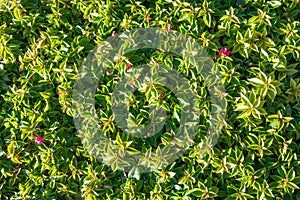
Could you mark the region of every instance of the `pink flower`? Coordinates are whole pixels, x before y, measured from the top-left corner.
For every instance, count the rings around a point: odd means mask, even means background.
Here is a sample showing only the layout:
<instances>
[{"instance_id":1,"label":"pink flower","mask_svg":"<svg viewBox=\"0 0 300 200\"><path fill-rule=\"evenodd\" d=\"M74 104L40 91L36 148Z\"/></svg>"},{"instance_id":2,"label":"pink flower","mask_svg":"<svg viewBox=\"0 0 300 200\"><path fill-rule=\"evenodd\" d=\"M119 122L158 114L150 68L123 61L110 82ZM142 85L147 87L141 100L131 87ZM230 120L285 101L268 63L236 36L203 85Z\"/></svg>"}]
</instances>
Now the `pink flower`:
<instances>
[{"instance_id":1,"label":"pink flower","mask_svg":"<svg viewBox=\"0 0 300 200\"><path fill-rule=\"evenodd\" d=\"M132 82L131 82L128 84L132 87L134 87L134 83Z\"/></svg>"},{"instance_id":2,"label":"pink flower","mask_svg":"<svg viewBox=\"0 0 300 200\"><path fill-rule=\"evenodd\" d=\"M37 138L35 140L38 145L41 145L43 142L43 138L39 137L35 137Z\"/></svg>"},{"instance_id":3,"label":"pink flower","mask_svg":"<svg viewBox=\"0 0 300 200\"><path fill-rule=\"evenodd\" d=\"M172 24L168 24L167 26L168 30L169 30L173 29L173 25Z\"/></svg>"},{"instance_id":4,"label":"pink flower","mask_svg":"<svg viewBox=\"0 0 300 200\"><path fill-rule=\"evenodd\" d=\"M129 63L128 65L127 63L126 68L127 71L131 69L131 65Z\"/></svg>"},{"instance_id":5,"label":"pink flower","mask_svg":"<svg viewBox=\"0 0 300 200\"><path fill-rule=\"evenodd\" d=\"M59 96L63 94L63 92L59 91L57 93Z\"/></svg>"},{"instance_id":6,"label":"pink flower","mask_svg":"<svg viewBox=\"0 0 300 200\"><path fill-rule=\"evenodd\" d=\"M221 56L230 56L232 52L232 50L227 50L227 48L223 48L225 49L220 49L219 54Z\"/></svg>"},{"instance_id":7,"label":"pink flower","mask_svg":"<svg viewBox=\"0 0 300 200\"><path fill-rule=\"evenodd\" d=\"M150 22L152 18L151 17L149 14L147 17L147 21Z\"/></svg>"},{"instance_id":8,"label":"pink flower","mask_svg":"<svg viewBox=\"0 0 300 200\"><path fill-rule=\"evenodd\" d=\"M116 31L113 31L111 35L114 37L117 35Z\"/></svg>"}]
</instances>

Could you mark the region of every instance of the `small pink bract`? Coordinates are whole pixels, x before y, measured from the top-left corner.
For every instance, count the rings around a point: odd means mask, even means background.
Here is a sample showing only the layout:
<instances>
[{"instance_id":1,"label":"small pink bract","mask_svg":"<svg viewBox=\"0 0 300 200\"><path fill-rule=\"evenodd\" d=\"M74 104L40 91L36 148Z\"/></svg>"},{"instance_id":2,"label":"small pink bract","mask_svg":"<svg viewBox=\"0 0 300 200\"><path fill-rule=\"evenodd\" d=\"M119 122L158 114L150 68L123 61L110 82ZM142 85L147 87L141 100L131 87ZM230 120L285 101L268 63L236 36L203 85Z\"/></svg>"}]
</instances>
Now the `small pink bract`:
<instances>
[{"instance_id":1,"label":"small pink bract","mask_svg":"<svg viewBox=\"0 0 300 200\"><path fill-rule=\"evenodd\" d=\"M232 50L227 50L227 48L223 48L225 49L220 49L219 54L221 56L230 56L232 52Z\"/></svg>"},{"instance_id":2,"label":"small pink bract","mask_svg":"<svg viewBox=\"0 0 300 200\"><path fill-rule=\"evenodd\" d=\"M126 68L127 71L131 69L131 65L129 63L128 65L127 63Z\"/></svg>"},{"instance_id":3,"label":"small pink bract","mask_svg":"<svg viewBox=\"0 0 300 200\"><path fill-rule=\"evenodd\" d=\"M41 145L43 142L43 138L39 137L35 137L37 138L35 140L38 145Z\"/></svg>"}]
</instances>

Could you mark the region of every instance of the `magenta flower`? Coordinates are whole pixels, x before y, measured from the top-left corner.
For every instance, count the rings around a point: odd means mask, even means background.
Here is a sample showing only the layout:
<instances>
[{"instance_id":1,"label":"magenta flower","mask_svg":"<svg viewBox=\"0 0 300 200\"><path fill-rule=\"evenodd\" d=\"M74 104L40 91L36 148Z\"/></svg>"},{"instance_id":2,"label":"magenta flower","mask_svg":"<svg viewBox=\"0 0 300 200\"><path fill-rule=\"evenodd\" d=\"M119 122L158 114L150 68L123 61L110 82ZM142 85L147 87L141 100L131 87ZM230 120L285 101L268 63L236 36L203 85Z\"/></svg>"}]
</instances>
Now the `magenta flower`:
<instances>
[{"instance_id":1,"label":"magenta flower","mask_svg":"<svg viewBox=\"0 0 300 200\"><path fill-rule=\"evenodd\" d=\"M38 145L41 145L43 142L43 138L39 137L35 137L37 138L35 140Z\"/></svg>"},{"instance_id":2,"label":"magenta flower","mask_svg":"<svg viewBox=\"0 0 300 200\"><path fill-rule=\"evenodd\" d=\"M230 56L232 52L232 50L227 50L227 48L223 48L225 49L220 49L219 54L221 56Z\"/></svg>"}]
</instances>

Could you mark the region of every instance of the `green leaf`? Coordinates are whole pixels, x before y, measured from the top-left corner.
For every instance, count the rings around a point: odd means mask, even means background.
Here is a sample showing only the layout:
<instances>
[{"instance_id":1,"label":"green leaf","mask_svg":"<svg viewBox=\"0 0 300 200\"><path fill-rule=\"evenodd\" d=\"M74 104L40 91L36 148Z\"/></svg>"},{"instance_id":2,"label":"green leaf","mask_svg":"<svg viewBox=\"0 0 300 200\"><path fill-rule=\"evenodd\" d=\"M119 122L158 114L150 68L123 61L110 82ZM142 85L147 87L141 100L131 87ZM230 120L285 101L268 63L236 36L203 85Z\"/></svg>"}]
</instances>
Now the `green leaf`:
<instances>
[{"instance_id":1,"label":"green leaf","mask_svg":"<svg viewBox=\"0 0 300 200\"><path fill-rule=\"evenodd\" d=\"M140 180L141 174L139 167L134 167L129 171L128 175L128 178L137 178L135 179Z\"/></svg>"},{"instance_id":2,"label":"green leaf","mask_svg":"<svg viewBox=\"0 0 300 200\"><path fill-rule=\"evenodd\" d=\"M264 84L265 83L261 80L257 78L251 78L247 80L251 82L251 84L253 84L255 86L260 86Z\"/></svg>"},{"instance_id":3,"label":"green leaf","mask_svg":"<svg viewBox=\"0 0 300 200\"><path fill-rule=\"evenodd\" d=\"M279 165L281 166L278 166L277 170L279 174L281 177L285 177L286 175L286 171L283 165Z\"/></svg>"},{"instance_id":4,"label":"green leaf","mask_svg":"<svg viewBox=\"0 0 300 200\"><path fill-rule=\"evenodd\" d=\"M237 111L244 111L249 109L249 106L242 104L238 104L236 109L234 110Z\"/></svg>"},{"instance_id":5,"label":"green leaf","mask_svg":"<svg viewBox=\"0 0 300 200\"><path fill-rule=\"evenodd\" d=\"M203 17L204 23L209 27L211 27L211 15L208 13L206 13Z\"/></svg>"},{"instance_id":6,"label":"green leaf","mask_svg":"<svg viewBox=\"0 0 300 200\"><path fill-rule=\"evenodd\" d=\"M287 178L290 182L291 181L294 179L296 174L295 173L294 168L292 168L288 171Z\"/></svg>"},{"instance_id":7,"label":"green leaf","mask_svg":"<svg viewBox=\"0 0 300 200\"><path fill-rule=\"evenodd\" d=\"M196 197L201 197L204 193L204 191L198 188L194 188L189 190L184 194L188 196L188 195L192 195Z\"/></svg>"},{"instance_id":8,"label":"green leaf","mask_svg":"<svg viewBox=\"0 0 300 200\"><path fill-rule=\"evenodd\" d=\"M14 157L14 153L15 149L14 150L15 142L13 141L11 141L9 145L7 147L8 154L12 159Z\"/></svg>"},{"instance_id":9,"label":"green leaf","mask_svg":"<svg viewBox=\"0 0 300 200\"><path fill-rule=\"evenodd\" d=\"M186 13L182 15L181 16L178 21L180 22L188 19L189 17L189 15L190 14Z\"/></svg>"},{"instance_id":10,"label":"green leaf","mask_svg":"<svg viewBox=\"0 0 300 200\"><path fill-rule=\"evenodd\" d=\"M281 6L283 4L279 1L268 1L267 3L273 7L273 8L277 8Z\"/></svg>"},{"instance_id":11,"label":"green leaf","mask_svg":"<svg viewBox=\"0 0 300 200\"><path fill-rule=\"evenodd\" d=\"M262 57L266 59L267 61L269 59L269 55L268 54L265 50L261 48L261 53Z\"/></svg>"},{"instance_id":12,"label":"green leaf","mask_svg":"<svg viewBox=\"0 0 300 200\"><path fill-rule=\"evenodd\" d=\"M252 39L252 33L250 29L251 28L248 28L244 36L244 38L248 40Z\"/></svg>"},{"instance_id":13,"label":"green leaf","mask_svg":"<svg viewBox=\"0 0 300 200\"><path fill-rule=\"evenodd\" d=\"M236 35L236 41L240 41L244 39L243 38L242 34L238 31Z\"/></svg>"},{"instance_id":14,"label":"green leaf","mask_svg":"<svg viewBox=\"0 0 300 200\"><path fill-rule=\"evenodd\" d=\"M288 182L287 185L289 188L294 189L300 189L300 187L296 185L296 184L292 182Z\"/></svg>"},{"instance_id":15,"label":"green leaf","mask_svg":"<svg viewBox=\"0 0 300 200\"><path fill-rule=\"evenodd\" d=\"M83 38L79 40L78 45L83 47L84 46L85 46L91 41L87 38Z\"/></svg>"},{"instance_id":16,"label":"green leaf","mask_svg":"<svg viewBox=\"0 0 300 200\"><path fill-rule=\"evenodd\" d=\"M21 16L20 9L16 6L14 9L13 13L15 18L19 20L21 19Z\"/></svg>"}]
</instances>

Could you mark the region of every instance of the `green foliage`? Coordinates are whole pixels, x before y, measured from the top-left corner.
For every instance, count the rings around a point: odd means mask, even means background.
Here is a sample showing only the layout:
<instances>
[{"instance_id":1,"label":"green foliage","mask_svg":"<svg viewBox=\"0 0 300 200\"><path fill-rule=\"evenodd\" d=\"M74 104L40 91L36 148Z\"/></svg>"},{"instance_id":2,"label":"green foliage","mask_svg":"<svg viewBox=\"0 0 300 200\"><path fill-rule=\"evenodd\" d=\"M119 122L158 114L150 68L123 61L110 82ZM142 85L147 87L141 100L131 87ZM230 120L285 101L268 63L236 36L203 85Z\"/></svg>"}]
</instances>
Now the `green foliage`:
<instances>
[{"instance_id":1,"label":"green foliage","mask_svg":"<svg viewBox=\"0 0 300 200\"><path fill-rule=\"evenodd\" d=\"M27 0L17 1L1 0L0 5L0 127L0 199L292 199L300 199L300 145L300 35L300 3L296 0L267 1L263 0L244 0L188 1L170 0L162 1L72 0ZM103 165L85 150L74 126L72 114L72 91L82 59L95 47L110 36L114 30L118 34L126 30L142 27L159 27L167 29L169 24L173 25L173 29L189 36L206 48L222 75L222 82L226 88L227 110L226 124L218 141L214 147L207 146L207 154L202 158L199 153L209 124L205 120L209 115L211 102L203 77L195 77L193 68L180 57L156 50L146 49L130 53L112 68L107 69L104 76L100 81L96 92L97 112L106 137L111 137L120 148L126 148L133 153L157 147L159 143L167 144L174 136L180 114L178 100L167 88L150 86L132 96L129 108L133 119L141 125L147 123L149 115L145 102L161 104L172 118L159 135L150 138L142 139L132 137L123 132L114 124L111 108L111 93L120 75L126 74L126 63L133 67L145 63L162 63L176 70L184 75L202 98L200 103L202 120L199 132L195 139L195 144L188 149L181 158L164 169L147 174L142 174L135 168L128 174ZM220 48L232 49L231 56L222 56L218 54ZM43 144L39 145L34 141L37 136L44 138Z\"/></svg>"}]
</instances>

